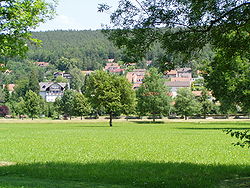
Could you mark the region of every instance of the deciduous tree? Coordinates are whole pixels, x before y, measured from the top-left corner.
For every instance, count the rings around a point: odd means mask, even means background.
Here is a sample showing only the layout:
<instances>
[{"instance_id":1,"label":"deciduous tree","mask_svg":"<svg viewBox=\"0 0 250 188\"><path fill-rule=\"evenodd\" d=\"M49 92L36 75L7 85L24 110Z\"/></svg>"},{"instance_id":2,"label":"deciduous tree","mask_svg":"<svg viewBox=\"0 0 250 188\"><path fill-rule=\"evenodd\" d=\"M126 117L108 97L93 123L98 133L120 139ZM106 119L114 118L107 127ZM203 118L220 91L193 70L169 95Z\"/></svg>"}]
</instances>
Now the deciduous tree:
<instances>
[{"instance_id":1,"label":"deciduous tree","mask_svg":"<svg viewBox=\"0 0 250 188\"><path fill-rule=\"evenodd\" d=\"M200 112L200 107L198 102L195 98L194 94L192 94L191 90L188 88L181 88L177 91L177 95L175 99L175 107L177 114L184 116L185 119L187 119L189 115L190 116Z\"/></svg>"},{"instance_id":2,"label":"deciduous tree","mask_svg":"<svg viewBox=\"0 0 250 188\"><path fill-rule=\"evenodd\" d=\"M25 98L25 106L27 114L32 118L33 121L34 117L40 114L42 110L43 104L43 99L39 96L41 95L38 95L34 92L30 90L26 93Z\"/></svg>"},{"instance_id":3,"label":"deciduous tree","mask_svg":"<svg viewBox=\"0 0 250 188\"><path fill-rule=\"evenodd\" d=\"M153 121L155 121L157 115L169 115L171 98L170 98L169 94L169 90L165 84L165 80L162 78L162 74L158 73L157 69L153 68L151 68L143 81L143 83L139 88L137 91L138 107L139 112L144 115L150 113L153 117Z\"/></svg>"},{"instance_id":4,"label":"deciduous tree","mask_svg":"<svg viewBox=\"0 0 250 188\"><path fill-rule=\"evenodd\" d=\"M110 118L110 127L112 126L112 122L113 116L121 113L128 114L134 111L135 105L135 93L132 89L131 85L125 77L112 74L102 71L97 71L93 73L86 79L84 92L89 99L94 109L102 110L109 114Z\"/></svg>"}]
</instances>

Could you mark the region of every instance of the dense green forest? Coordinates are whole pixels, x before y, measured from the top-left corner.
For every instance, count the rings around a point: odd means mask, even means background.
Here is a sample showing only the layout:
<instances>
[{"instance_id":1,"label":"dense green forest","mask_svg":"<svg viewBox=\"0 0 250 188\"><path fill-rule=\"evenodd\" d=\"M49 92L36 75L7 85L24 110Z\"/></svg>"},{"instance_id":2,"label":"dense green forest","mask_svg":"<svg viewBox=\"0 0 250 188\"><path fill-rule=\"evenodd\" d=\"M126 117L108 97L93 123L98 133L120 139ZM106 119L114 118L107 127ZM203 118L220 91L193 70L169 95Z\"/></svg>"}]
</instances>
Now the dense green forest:
<instances>
[{"instance_id":1,"label":"dense green forest","mask_svg":"<svg viewBox=\"0 0 250 188\"><path fill-rule=\"evenodd\" d=\"M121 59L122 55L121 51L116 48L111 42L107 40L105 36L99 31L93 31L89 30L81 31L76 31L72 30L68 31L58 30L59 31L35 32L33 34L33 36L38 39L42 40L41 46L31 46L28 54L28 58L35 61L42 61L49 62L54 65L61 69L67 69L59 65L62 57L66 59L73 65L71 66L76 66L82 70L86 69L91 70L97 69L101 67L104 59L112 58Z\"/></svg>"}]
</instances>

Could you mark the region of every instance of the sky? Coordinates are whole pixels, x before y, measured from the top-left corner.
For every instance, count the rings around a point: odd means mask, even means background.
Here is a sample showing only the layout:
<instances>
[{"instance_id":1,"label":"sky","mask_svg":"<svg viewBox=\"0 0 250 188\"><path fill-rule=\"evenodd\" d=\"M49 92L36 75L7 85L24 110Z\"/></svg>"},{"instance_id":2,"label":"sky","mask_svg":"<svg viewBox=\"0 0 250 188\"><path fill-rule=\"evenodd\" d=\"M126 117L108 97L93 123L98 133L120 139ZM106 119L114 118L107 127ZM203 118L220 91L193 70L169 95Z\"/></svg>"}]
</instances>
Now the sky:
<instances>
[{"instance_id":1,"label":"sky","mask_svg":"<svg viewBox=\"0 0 250 188\"><path fill-rule=\"evenodd\" d=\"M58 5L56 9L57 14L55 18L54 19L41 24L40 25L36 30L37 31L60 30L93 30L100 29L102 28L102 24L109 24L109 15L106 13L101 13L96 11L98 11L97 6L98 8L98 4L106 3L112 7L116 7L118 0L58 0Z\"/></svg>"}]
</instances>

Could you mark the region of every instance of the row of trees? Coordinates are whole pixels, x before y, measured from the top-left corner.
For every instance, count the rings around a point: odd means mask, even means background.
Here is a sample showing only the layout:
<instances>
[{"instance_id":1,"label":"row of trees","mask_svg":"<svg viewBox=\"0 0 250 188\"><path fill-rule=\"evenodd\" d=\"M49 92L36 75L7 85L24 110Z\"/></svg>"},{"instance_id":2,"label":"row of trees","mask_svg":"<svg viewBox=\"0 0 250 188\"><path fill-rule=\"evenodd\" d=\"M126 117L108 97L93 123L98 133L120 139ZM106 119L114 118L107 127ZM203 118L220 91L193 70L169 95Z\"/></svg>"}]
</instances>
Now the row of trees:
<instances>
[{"instance_id":1,"label":"row of trees","mask_svg":"<svg viewBox=\"0 0 250 188\"><path fill-rule=\"evenodd\" d=\"M34 91L29 90L23 95L26 97L20 97L16 102L10 100L7 104L15 114L21 116L26 114L33 118L42 114L46 116L55 118L61 115L71 118L73 116L81 116L81 117L92 114L109 114L110 126L112 126L112 119L116 116L123 114L127 115L134 114L141 116L148 115L152 116L153 122L159 116L169 116L174 113L182 116L186 118L196 114L207 116L205 115L213 112L215 106L211 100L207 92L204 90L201 97L195 98L190 89L180 89L177 96L174 100L169 95L169 91L162 78L162 74L158 72L156 68L151 68L145 77L144 83L141 86L136 92L132 89L131 85L125 77L112 74L102 71L97 71L86 77L84 84L81 90L66 90L61 98L56 99L55 103L45 103L39 95Z\"/></svg>"}]
</instances>

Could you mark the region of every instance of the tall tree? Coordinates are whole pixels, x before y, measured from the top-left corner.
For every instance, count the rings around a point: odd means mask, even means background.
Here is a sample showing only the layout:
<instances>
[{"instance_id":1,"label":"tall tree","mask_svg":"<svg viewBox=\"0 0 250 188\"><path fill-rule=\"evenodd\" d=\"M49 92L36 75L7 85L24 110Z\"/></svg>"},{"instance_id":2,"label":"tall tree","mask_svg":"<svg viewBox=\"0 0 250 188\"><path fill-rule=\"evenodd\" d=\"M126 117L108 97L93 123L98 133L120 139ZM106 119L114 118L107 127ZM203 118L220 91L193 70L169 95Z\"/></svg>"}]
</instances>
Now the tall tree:
<instances>
[{"instance_id":1,"label":"tall tree","mask_svg":"<svg viewBox=\"0 0 250 188\"><path fill-rule=\"evenodd\" d=\"M158 72L156 68L151 68L145 78L142 85L141 85L137 91L138 107L139 112L144 115L148 113L152 115L153 116L153 120L155 123L156 116L159 115L168 115L170 110L170 105L171 99L169 95L168 96L169 91L164 82L166 82L162 78L162 74Z\"/></svg>"},{"instance_id":2,"label":"tall tree","mask_svg":"<svg viewBox=\"0 0 250 188\"><path fill-rule=\"evenodd\" d=\"M175 107L177 114L184 116L185 119L187 119L189 115L190 116L200 112L200 106L197 100L196 100L194 95L189 88L181 88L177 91L177 95L175 99Z\"/></svg>"},{"instance_id":3,"label":"tall tree","mask_svg":"<svg viewBox=\"0 0 250 188\"><path fill-rule=\"evenodd\" d=\"M75 114L75 109L74 100L76 93L75 91L71 90L66 90L64 93L64 94L60 100L60 108L61 112L65 115L63 116L69 116L71 121L72 116Z\"/></svg>"},{"instance_id":4,"label":"tall tree","mask_svg":"<svg viewBox=\"0 0 250 188\"><path fill-rule=\"evenodd\" d=\"M125 77L120 76L102 71L97 71L93 73L86 79L84 92L90 101L94 109L104 110L110 117L110 127L112 127L112 122L113 116L117 115L121 113L128 114L134 111L135 105L135 93L132 89L131 85Z\"/></svg>"},{"instance_id":5,"label":"tall tree","mask_svg":"<svg viewBox=\"0 0 250 188\"><path fill-rule=\"evenodd\" d=\"M43 99L39 96L41 95L38 95L34 92L30 90L26 93L25 98L25 105L27 113L32 119L33 120L35 116L39 115L41 113L43 105Z\"/></svg>"},{"instance_id":6,"label":"tall tree","mask_svg":"<svg viewBox=\"0 0 250 188\"><path fill-rule=\"evenodd\" d=\"M52 16L54 12L53 7L49 4L42 0L6 0L0 2L0 10L1 8L0 14L1 18L0 33L1 31L0 40L0 56L9 56L24 55L28 48L27 43L29 41L34 43L40 42L36 39L32 38L30 30L35 28L39 23L44 22Z\"/></svg>"}]
</instances>

